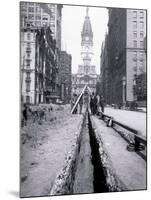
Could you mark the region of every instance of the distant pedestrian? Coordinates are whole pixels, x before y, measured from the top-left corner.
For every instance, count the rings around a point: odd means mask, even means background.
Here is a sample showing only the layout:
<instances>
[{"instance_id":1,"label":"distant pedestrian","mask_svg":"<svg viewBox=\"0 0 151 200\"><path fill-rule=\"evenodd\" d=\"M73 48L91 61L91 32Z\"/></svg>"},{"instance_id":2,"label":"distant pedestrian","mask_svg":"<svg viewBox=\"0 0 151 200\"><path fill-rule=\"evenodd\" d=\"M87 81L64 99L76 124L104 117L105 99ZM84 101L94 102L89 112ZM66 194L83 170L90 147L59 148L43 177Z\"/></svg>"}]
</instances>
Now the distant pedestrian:
<instances>
[{"instance_id":1,"label":"distant pedestrian","mask_svg":"<svg viewBox=\"0 0 151 200\"><path fill-rule=\"evenodd\" d=\"M100 101L101 110L104 114L104 98L101 94Z\"/></svg>"},{"instance_id":2,"label":"distant pedestrian","mask_svg":"<svg viewBox=\"0 0 151 200\"><path fill-rule=\"evenodd\" d=\"M97 109L96 114L99 114L100 110L100 95L98 93L96 96L96 101Z\"/></svg>"},{"instance_id":3,"label":"distant pedestrian","mask_svg":"<svg viewBox=\"0 0 151 200\"><path fill-rule=\"evenodd\" d=\"M27 105L25 103L23 106L22 115L22 119L23 117L22 121L23 119L23 126L27 124Z\"/></svg>"},{"instance_id":4,"label":"distant pedestrian","mask_svg":"<svg viewBox=\"0 0 151 200\"><path fill-rule=\"evenodd\" d=\"M80 113L81 115L82 113L83 101L83 95L82 95L79 101Z\"/></svg>"},{"instance_id":5,"label":"distant pedestrian","mask_svg":"<svg viewBox=\"0 0 151 200\"><path fill-rule=\"evenodd\" d=\"M90 106L91 112L94 116L96 114L97 110L97 101L96 96L93 91L90 99Z\"/></svg>"},{"instance_id":6,"label":"distant pedestrian","mask_svg":"<svg viewBox=\"0 0 151 200\"><path fill-rule=\"evenodd\" d=\"M71 98L71 110L73 108L74 104L74 93L73 96Z\"/></svg>"}]
</instances>

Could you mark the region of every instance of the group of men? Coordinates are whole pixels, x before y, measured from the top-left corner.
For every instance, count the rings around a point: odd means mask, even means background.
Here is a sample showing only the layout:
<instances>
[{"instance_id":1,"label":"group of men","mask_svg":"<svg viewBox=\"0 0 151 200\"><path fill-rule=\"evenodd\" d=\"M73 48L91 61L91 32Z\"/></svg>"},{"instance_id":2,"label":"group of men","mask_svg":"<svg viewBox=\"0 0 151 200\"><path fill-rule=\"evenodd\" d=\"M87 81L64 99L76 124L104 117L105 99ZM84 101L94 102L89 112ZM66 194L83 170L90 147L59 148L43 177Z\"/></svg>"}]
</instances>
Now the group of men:
<instances>
[{"instance_id":1,"label":"group of men","mask_svg":"<svg viewBox=\"0 0 151 200\"><path fill-rule=\"evenodd\" d=\"M83 104L88 104L88 102L90 107L91 113L92 114L94 115L99 113L101 107L101 111L104 112L104 99L102 95L97 94L96 95L93 91L89 98L89 101L88 99L88 95L82 95L77 104L77 105L74 110L74 114L79 113L80 115L82 112ZM76 103L79 96L78 95L74 93L72 98L71 101L71 108L73 108ZM79 108L79 112L78 113L78 108Z\"/></svg>"},{"instance_id":2,"label":"group of men","mask_svg":"<svg viewBox=\"0 0 151 200\"><path fill-rule=\"evenodd\" d=\"M100 107L101 109L101 111L104 112L104 99L102 95L96 94L93 92L90 98L90 104L91 114L96 115L100 112Z\"/></svg>"}]
</instances>

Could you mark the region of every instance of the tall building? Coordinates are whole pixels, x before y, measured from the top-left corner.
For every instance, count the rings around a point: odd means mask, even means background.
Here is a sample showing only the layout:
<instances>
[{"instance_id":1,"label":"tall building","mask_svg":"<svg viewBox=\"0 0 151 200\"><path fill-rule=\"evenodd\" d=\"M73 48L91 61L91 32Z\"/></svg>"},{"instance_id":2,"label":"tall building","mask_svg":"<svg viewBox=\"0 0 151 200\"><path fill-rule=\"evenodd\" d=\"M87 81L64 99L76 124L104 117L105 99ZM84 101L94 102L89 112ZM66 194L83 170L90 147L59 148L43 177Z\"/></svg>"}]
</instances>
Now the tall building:
<instances>
[{"instance_id":1,"label":"tall building","mask_svg":"<svg viewBox=\"0 0 151 200\"><path fill-rule=\"evenodd\" d=\"M26 101L26 95L28 100L29 99L30 99L30 103L37 102L37 100L32 98L36 96L35 94L31 97L30 93L26 91L27 85L30 91L32 90L34 94L35 93L37 88L35 87L35 78L31 78L30 79L30 85L26 80L25 82L25 78L27 75L27 69L28 67L28 72L29 74L34 74L37 67L36 65L35 67L36 62L35 61L36 57L35 53L36 41L36 34L40 29L49 27L51 31L51 35L53 40L55 40L57 51L57 64L58 72L56 75L56 85L60 84L59 72L60 64L61 39L61 23L62 17L61 15L62 5L50 4L37 3L31 2L21 2L20 5L20 15L21 37L21 75L22 81L21 79L22 85L21 89L22 95L22 99L25 103ZM57 90L60 90L60 86L57 87L59 88L55 91L58 92ZM31 50L27 52L27 48ZM33 86L31 89L29 86ZM30 69L30 73L29 73L29 69ZM35 75L31 76L35 77ZM25 58L28 57L28 59Z\"/></svg>"},{"instance_id":2,"label":"tall building","mask_svg":"<svg viewBox=\"0 0 151 200\"><path fill-rule=\"evenodd\" d=\"M130 103L134 101L139 101L139 99L135 92L134 88L136 84L136 78L142 73L146 73L146 56L145 52L146 52L144 44L144 39L146 36L146 10L125 9L121 9L117 8L111 9L110 7L109 11L108 32L108 39L106 39L103 50L104 52L107 45L107 52L108 56L105 58L105 54L102 53L102 58L100 59L106 59L108 60L104 63L108 63L108 66L106 67L108 75L108 90L106 91L109 95L107 100L111 105L111 103L121 105L125 105L126 102ZM102 73L105 67L105 66L102 61L101 68ZM105 80L101 79L103 85L105 85Z\"/></svg>"},{"instance_id":3,"label":"tall building","mask_svg":"<svg viewBox=\"0 0 151 200\"><path fill-rule=\"evenodd\" d=\"M135 80L140 74L145 73L146 73L146 51L144 41L145 36L146 38L146 11L144 10L138 10L128 9L127 12L127 26L126 51L127 49L126 56L127 67L126 74L126 93L127 101L139 100L139 97L134 92L134 88L136 80Z\"/></svg>"},{"instance_id":4,"label":"tall building","mask_svg":"<svg viewBox=\"0 0 151 200\"><path fill-rule=\"evenodd\" d=\"M21 66L21 98L22 102L24 102L34 104L35 102L35 49L36 31L34 28L29 30L28 28L22 28L21 33L21 52L20 56L21 56L20 62Z\"/></svg>"},{"instance_id":5,"label":"tall building","mask_svg":"<svg viewBox=\"0 0 151 200\"><path fill-rule=\"evenodd\" d=\"M107 43L108 49L108 72L109 94L109 98L108 103L111 103L120 105L125 99L125 86L126 66L126 9L121 9L115 8L113 9L109 9L108 33L108 45Z\"/></svg>"},{"instance_id":6,"label":"tall building","mask_svg":"<svg viewBox=\"0 0 151 200\"><path fill-rule=\"evenodd\" d=\"M57 98L59 98L59 90L57 90L58 86L56 81L57 73L58 75L57 58L57 52L56 41L53 39L51 29L48 27L44 27L37 31L36 36L36 45L35 64L35 102L36 104L41 103L48 103L56 101Z\"/></svg>"},{"instance_id":7,"label":"tall building","mask_svg":"<svg viewBox=\"0 0 151 200\"><path fill-rule=\"evenodd\" d=\"M103 96L106 101L106 103L109 103L109 97L110 99L109 90L109 84L108 80L109 78L108 59L108 36L106 33L105 40L102 44L101 50L100 63L100 79L99 84L101 96L102 94Z\"/></svg>"},{"instance_id":8,"label":"tall building","mask_svg":"<svg viewBox=\"0 0 151 200\"><path fill-rule=\"evenodd\" d=\"M72 92L75 93L80 93L86 84L88 85L91 91L95 91L96 83L98 77L96 73L95 66L91 64L92 59L93 55L93 35L91 23L88 11L89 11L88 7L86 10L86 14L82 30L81 35L81 50L82 64L78 66L78 72L72 76Z\"/></svg>"},{"instance_id":9,"label":"tall building","mask_svg":"<svg viewBox=\"0 0 151 200\"><path fill-rule=\"evenodd\" d=\"M71 72L72 58L70 54L69 54L65 51L61 51L60 62L61 60L61 66L60 70L61 76L61 100L65 103L69 103L71 99L71 89L72 85L71 78Z\"/></svg>"}]
</instances>

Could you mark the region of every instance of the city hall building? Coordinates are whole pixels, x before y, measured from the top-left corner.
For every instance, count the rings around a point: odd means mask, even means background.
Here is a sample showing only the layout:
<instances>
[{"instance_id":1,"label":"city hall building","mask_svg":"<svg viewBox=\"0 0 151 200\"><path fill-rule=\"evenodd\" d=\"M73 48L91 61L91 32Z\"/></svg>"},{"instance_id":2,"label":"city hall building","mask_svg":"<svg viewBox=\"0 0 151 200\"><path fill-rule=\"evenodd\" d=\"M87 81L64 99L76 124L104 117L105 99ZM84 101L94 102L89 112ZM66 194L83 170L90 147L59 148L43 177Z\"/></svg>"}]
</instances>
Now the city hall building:
<instances>
[{"instance_id":1,"label":"city hall building","mask_svg":"<svg viewBox=\"0 0 151 200\"><path fill-rule=\"evenodd\" d=\"M95 92L96 88L96 84L98 77L98 76L96 73L95 65L92 65L91 63L93 55L93 35L91 23L90 18L88 12L89 9L87 7L86 12L86 14L82 30L81 35L81 52L82 64L79 65L77 74L73 74L72 77L72 93L80 94L85 85L87 85L89 88L91 92Z\"/></svg>"}]
</instances>

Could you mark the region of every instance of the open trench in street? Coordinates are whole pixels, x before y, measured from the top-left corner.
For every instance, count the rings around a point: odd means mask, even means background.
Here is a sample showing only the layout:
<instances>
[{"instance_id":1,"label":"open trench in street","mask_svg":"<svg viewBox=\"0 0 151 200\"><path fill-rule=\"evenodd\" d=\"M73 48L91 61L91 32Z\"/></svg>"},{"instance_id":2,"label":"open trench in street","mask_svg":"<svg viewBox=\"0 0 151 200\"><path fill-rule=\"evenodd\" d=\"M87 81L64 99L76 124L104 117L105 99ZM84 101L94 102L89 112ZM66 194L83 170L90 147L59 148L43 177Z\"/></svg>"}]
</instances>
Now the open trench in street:
<instances>
[{"instance_id":1,"label":"open trench in street","mask_svg":"<svg viewBox=\"0 0 151 200\"><path fill-rule=\"evenodd\" d=\"M106 180L103 169L100 159L99 150L99 145L97 142L90 119L90 117L88 117L88 113L87 112L85 121L83 127L79 152L77 164L73 189L73 193L75 194L90 193L96 193L107 192L109 191L106 182Z\"/></svg>"}]
</instances>

